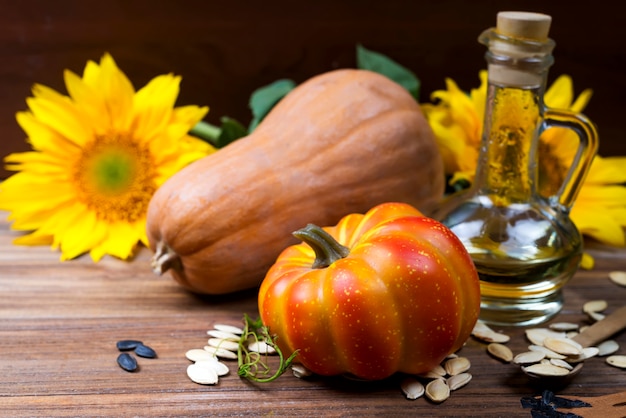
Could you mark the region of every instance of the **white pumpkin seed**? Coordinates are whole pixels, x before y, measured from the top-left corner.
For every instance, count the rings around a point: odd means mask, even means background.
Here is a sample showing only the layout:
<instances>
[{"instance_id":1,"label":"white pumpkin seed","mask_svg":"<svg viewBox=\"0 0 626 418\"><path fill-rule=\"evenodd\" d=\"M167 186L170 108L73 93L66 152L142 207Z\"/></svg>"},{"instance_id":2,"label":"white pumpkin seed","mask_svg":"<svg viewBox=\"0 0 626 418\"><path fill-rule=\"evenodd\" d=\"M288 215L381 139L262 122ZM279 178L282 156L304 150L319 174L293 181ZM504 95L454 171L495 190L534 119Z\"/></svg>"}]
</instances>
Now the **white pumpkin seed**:
<instances>
[{"instance_id":1,"label":"white pumpkin seed","mask_svg":"<svg viewBox=\"0 0 626 418\"><path fill-rule=\"evenodd\" d=\"M440 403L444 401L449 398L450 394L450 388L443 379L436 379L431 381L426 385L425 390L426 397L432 401L436 403Z\"/></svg>"},{"instance_id":2,"label":"white pumpkin seed","mask_svg":"<svg viewBox=\"0 0 626 418\"><path fill-rule=\"evenodd\" d=\"M567 376L570 372L568 369L551 364L540 363L522 367L523 371L529 375L538 376L544 376L548 377L553 376Z\"/></svg>"},{"instance_id":3,"label":"white pumpkin seed","mask_svg":"<svg viewBox=\"0 0 626 418\"><path fill-rule=\"evenodd\" d=\"M478 320L473 328L472 335L476 338L485 342L491 343L492 342L501 343L505 343L510 340L510 336L493 330L486 324L482 321Z\"/></svg>"},{"instance_id":4,"label":"white pumpkin seed","mask_svg":"<svg viewBox=\"0 0 626 418\"><path fill-rule=\"evenodd\" d=\"M241 337L237 335L229 332L226 332L215 329L213 329L208 331L207 330L207 334L212 337L222 339L234 341L239 341Z\"/></svg>"},{"instance_id":5,"label":"white pumpkin seed","mask_svg":"<svg viewBox=\"0 0 626 418\"><path fill-rule=\"evenodd\" d=\"M218 338L210 338L208 341L208 345L212 347L221 348L226 350L235 352L237 351L239 346L238 342L237 342L230 340Z\"/></svg>"},{"instance_id":6,"label":"white pumpkin seed","mask_svg":"<svg viewBox=\"0 0 626 418\"><path fill-rule=\"evenodd\" d=\"M531 364L539 362L545 358L545 353L538 351L528 351L516 355L513 359L514 364Z\"/></svg>"},{"instance_id":7,"label":"white pumpkin seed","mask_svg":"<svg viewBox=\"0 0 626 418\"><path fill-rule=\"evenodd\" d=\"M620 286L622 286L626 287L626 271L613 271L609 273L609 277L611 281Z\"/></svg>"},{"instance_id":8,"label":"white pumpkin seed","mask_svg":"<svg viewBox=\"0 0 626 418\"><path fill-rule=\"evenodd\" d=\"M610 365L619 368L626 369L626 355L613 355L606 358L606 362Z\"/></svg>"},{"instance_id":9,"label":"white pumpkin seed","mask_svg":"<svg viewBox=\"0 0 626 418\"><path fill-rule=\"evenodd\" d=\"M543 346L539 345L529 345L528 347L530 351L539 351L544 353L546 358L553 359L564 359L567 357L563 355L555 352Z\"/></svg>"},{"instance_id":10,"label":"white pumpkin seed","mask_svg":"<svg viewBox=\"0 0 626 418\"><path fill-rule=\"evenodd\" d=\"M470 368L471 364L468 358L464 357L458 357L445 361L444 366L445 371L448 375L453 376L466 372Z\"/></svg>"},{"instance_id":11,"label":"white pumpkin seed","mask_svg":"<svg viewBox=\"0 0 626 418\"><path fill-rule=\"evenodd\" d=\"M201 349L191 349L186 352L186 358L194 362L211 360L216 361L217 361L217 359L214 354L209 353L208 351Z\"/></svg>"},{"instance_id":12,"label":"white pumpkin seed","mask_svg":"<svg viewBox=\"0 0 626 418\"><path fill-rule=\"evenodd\" d=\"M218 376L223 376L229 373L229 369L228 366L223 363L219 361L207 360L202 360L194 363L200 367L205 367L212 368L216 372Z\"/></svg>"},{"instance_id":13,"label":"white pumpkin seed","mask_svg":"<svg viewBox=\"0 0 626 418\"><path fill-rule=\"evenodd\" d=\"M528 340L533 344L541 346L544 345L543 341L547 338L565 338L565 333L560 331L555 331L548 328L531 328L524 331Z\"/></svg>"},{"instance_id":14,"label":"white pumpkin seed","mask_svg":"<svg viewBox=\"0 0 626 418\"><path fill-rule=\"evenodd\" d=\"M425 392L425 388L421 382L416 379L412 377L406 377L401 383L401 389L407 398L407 399L414 400L420 398Z\"/></svg>"},{"instance_id":15,"label":"white pumpkin seed","mask_svg":"<svg viewBox=\"0 0 626 418\"><path fill-rule=\"evenodd\" d=\"M570 339L566 338L553 338L549 337L544 340L543 345L548 348L560 354L568 356L577 356L582 354L582 346L576 342Z\"/></svg>"},{"instance_id":16,"label":"white pumpkin seed","mask_svg":"<svg viewBox=\"0 0 626 418\"><path fill-rule=\"evenodd\" d=\"M579 363L587 359L595 356L599 353L599 349L596 347L586 347L582 349L580 354L576 356L569 356L565 359L571 363Z\"/></svg>"},{"instance_id":17,"label":"white pumpkin seed","mask_svg":"<svg viewBox=\"0 0 626 418\"><path fill-rule=\"evenodd\" d=\"M309 377L313 375L313 372L301 364L292 364L291 367L292 372L295 377L300 378L304 378Z\"/></svg>"},{"instance_id":18,"label":"white pumpkin seed","mask_svg":"<svg viewBox=\"0 0 626 418\"><path fill-rule=\"evenodd\" d=\"M187 368L187 374L190 379L194 382L200 384L212 385L218 383L219 378L217 373L215 369L208 367L204 367L197 363L192 363Z\"/></svg>"},{"instance_id":19,"label":"white pumpkin seed","mask_svg":"<svg viewBox=\"0 0 626 418\"><path fill-rule=\"evenodd\" d=\"M498 343L490 343L487 347L487 351L496 358L508 363L512 361L514 356L511 350L506 346L502 344Z\"/></svg>"},{"instance_id":20,"label":"white pumpkin seed","mask_svg":"<svg viewBox=\"0 0 626 418\"><path fill-rule=\"evenodd\" d=\"M583 312L587 313L594 312L601 312L607 309L608 305L607 301L605 300L594 300L586 302L583 306Z\"/></svg>"},{"instance_id":21,"label":"white pumpkin seed","mask_svg":"<svg viewBox=\"0 0 626 418\"><path fill-rule=\"evenodd\" d=\"M445 368L441 365L437 365L429 372L437 376L438 377L445 377L447 373Z\"/></svg>"},{"instance_id":22,"label":"white pumpkin seed","mask_svg":"<svg viewBox=\"0 0 626 418\"><path fill-rule=\"evenodd\" d=\"M571 371L572 369L573 371L574 366L563 360L559 359L550 359L550 363L556 366L561 367L562 367Z\"/></svg>"},{"instance_id":23,"label":"white pumpkin seed","mask_svg":"<svg viewBox=\"0 0 626 418\"><path fill-rule=\"evenodd\" d=\"M248 347L248 351L255 352L263 354L275 354L276 350L264 341L255 341L251 343L250 343Z\"/></svg>"},{"instance_id":24,"label":"white pumpkin seed","mask_svg":"<svg viewBox=\"0 0 626 418\"><path fill-rule=\"evenodd\" d=\"M238 335L242 335L244 330L240 328L235 326L224 324L217 324L213 326L216 330L232 334Z\"/></svg>"},{"instance_id":25,"label":"white pumpkin seed","mask_svg":"<svg viewBox=\"0 0 626 418\"><path fill-rule=\"evenodd\" d=\"M237 359L237 353L235 353L231 351L220 348L209 346L208 345L204 347L204 350L208 352L217 357L227 359Z\"/></svg>"},{"instance_id":26,"label":"white pumpkin seed","mask_svg":"<svg viewBox=\"0 0 626 418\"><path fill-rule=\"evenodd\" d=\"M597 347L599 351L597 356L603 356L601 357L607 356L613 354L619 350L619 344L614 340L606 340L598 345Z\"/></svg>"},{"instance_id":27,"label":"white pumpkin seed","mask_svg":"<svg viewBox=\"0 0 626 418\"><path fill-rule=\"evenodd\" d=\"M558 322L549 325L549 328L556 331L565 331L563 332L578 330L579 326L577 324L568 322Z\"/></svg>"},{"instance_id":28,"label":"white pumpkin seed","mask_svg":"<svg viewBox=\"0 0 626 418\"><path fill-rule=\"evenodd\" d=\"M602 313L593 311L589 311L591 312L587 312L587 314L591 320L592 319L595 322L597 322L605 318L607 316Z\"/></svg>"},{"instance_id":29,"label":"white pumpkin seed","mask_svg":"<svg viewBox=\"0 0 626 418\"><path fill-rule=\"evenodd\" d=\"M445 372L444 371L444 375L431 371L426 372L416 375L419 377L423 379L432 380L436 379L440 379L444 377L445 376Z\"/></svg>"},{"instance_id":30,"label":"white pumpkin seed","mask_svg":"<svg viewBox=\"0 0 626 418\"><path fill-rule=\"evenodd\" d=\"M465 372L449 377L447 380L447 384L451 391L456 390L464 386L471 381L472 377L470 373Z\"/></svg>"}]
</instances>

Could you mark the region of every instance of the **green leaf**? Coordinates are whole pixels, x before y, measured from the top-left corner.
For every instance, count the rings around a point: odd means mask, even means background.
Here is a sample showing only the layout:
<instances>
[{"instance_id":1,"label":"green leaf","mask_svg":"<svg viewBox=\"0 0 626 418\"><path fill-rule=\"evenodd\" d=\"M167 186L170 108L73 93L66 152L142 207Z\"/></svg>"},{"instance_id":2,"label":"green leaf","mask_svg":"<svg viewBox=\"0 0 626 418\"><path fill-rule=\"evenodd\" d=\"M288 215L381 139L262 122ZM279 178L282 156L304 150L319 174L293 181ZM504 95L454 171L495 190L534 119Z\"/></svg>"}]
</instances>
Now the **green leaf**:
<instances>
[{"instance_id":1,"label":"green leaf","mask_svg":"<svg viewBox=\"0 0 626 418\"><path fill-rule=\"evenodd\" d=\"M221 117L221 131L218 137L216 147L221 148L242 137L246 136L248 133L248 129L236 120L232 118L228 117Z\"/></svg>"},{"instance_id":2,"label":"green leaf","mask_svg":"<svg viewBox=\"0 0 626 418\"><path fill-rule=\"evenodd\" d=\"M359 44L357 47L357 68L368 70L379 73L386 76L407 89L412 96L417 100L419 99L420 82L414 73L391 59L382 54L367 49Z\"/></svg>"},{"instance_id":3,"label":"green leaf","mask_svg":"<svg viewBox=\"0 0 626 418\"><path fill-rule=\"evenodd\" d=\"M249 102L249 106L252 112L253 118L248 129L251 133L275 105L290 91L296 86L294 81L287 79L280 79L268 85L255 90L252 94Z\"/></svg>"}]
</instances>

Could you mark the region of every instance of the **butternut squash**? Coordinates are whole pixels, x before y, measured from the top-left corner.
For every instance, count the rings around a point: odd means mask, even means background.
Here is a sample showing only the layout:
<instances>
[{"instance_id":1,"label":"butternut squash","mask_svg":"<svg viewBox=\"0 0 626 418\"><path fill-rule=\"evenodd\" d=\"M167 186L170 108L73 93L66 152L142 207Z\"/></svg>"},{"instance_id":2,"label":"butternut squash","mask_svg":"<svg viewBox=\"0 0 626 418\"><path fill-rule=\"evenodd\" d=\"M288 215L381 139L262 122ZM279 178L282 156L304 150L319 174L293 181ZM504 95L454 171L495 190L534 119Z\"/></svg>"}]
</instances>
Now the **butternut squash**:
<instances>
[{"instance_id":1,"label":"butternut squash","mask_svg":"<svg viewBox=\"0 0 626 418\"><path fill-rule=\"evenodd\" d=\"M223 294L259 286L269 268L284 248L297 242L291 233L309 223L332 226L349 213L363 213L379 203L394 201L409 203L426 213L441 199L444 188L444 177L441 159L433 134L417 103L405 89L383 76L366 70L343 69L324 73L301 84L282 99L251 134L188 166L174 175L159 188L150 202L147 218L147 232L150 246L153 251L152 268L157 275L169 270L176 281L191 291L206 294Z\"/></svg>"}]
</instances>

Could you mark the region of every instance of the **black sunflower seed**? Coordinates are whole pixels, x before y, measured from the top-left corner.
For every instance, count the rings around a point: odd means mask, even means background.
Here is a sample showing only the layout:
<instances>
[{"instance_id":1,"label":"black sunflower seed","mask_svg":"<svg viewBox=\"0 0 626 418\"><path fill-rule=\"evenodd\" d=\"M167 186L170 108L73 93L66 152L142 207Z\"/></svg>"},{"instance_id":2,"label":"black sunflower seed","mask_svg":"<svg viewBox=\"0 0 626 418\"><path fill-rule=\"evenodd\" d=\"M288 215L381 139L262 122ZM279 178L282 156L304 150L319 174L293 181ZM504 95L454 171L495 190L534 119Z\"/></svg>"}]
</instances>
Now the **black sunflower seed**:
<instances>
[{"instance_id":1,"label":"black sunflower seed","mask_svg":"<svg viewBox=\"0 0 626 418\"><path fill-rule=\"evenodd\" d=\"M125 370L129 372L134 372L138 367L136 359L131 355L127 353L121 353L117 358L117 362L120 367Z\"/></svg>"},{"instance_id":2,"label":"black sunflower seed","mask_svg":"<svg viewBox=\"0 0 626 418\"><path fill-rule=\"evenodd\" d=\"M153 358L157 357L157 353L153 349L148 346L141 344L140 344L135 347L135 354L136 354L141 357L149 358Z\"/></svg>"},{"instance_id":3,"label":"black sunflower seed","mask_svg":"<svg viewBox=\"0 0 626 418\"><path fill-rule=\"evenodd\" d=\"M132 350L136 348L138 346L142 344L142 341L134 340L121 340L116 343L116 345L118 350L123 351Z\"/></svg>"}]
</instances>

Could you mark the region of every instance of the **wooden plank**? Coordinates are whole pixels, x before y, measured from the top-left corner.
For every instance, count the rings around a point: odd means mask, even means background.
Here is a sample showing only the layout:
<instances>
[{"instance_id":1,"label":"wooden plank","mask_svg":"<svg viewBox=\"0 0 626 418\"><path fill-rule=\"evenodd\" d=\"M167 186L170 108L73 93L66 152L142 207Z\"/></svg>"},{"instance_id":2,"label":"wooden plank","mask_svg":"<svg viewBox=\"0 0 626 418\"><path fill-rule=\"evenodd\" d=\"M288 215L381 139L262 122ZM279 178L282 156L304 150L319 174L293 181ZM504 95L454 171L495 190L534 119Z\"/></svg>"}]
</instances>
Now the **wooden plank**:
<instances>
[{"instance_id":1,"label":"wooden plank","mask_svg":"<svg viewBox=\"0 0 626 418\"><path fill-rule=\"evenodd\" d=\"M222 378L217 386L202 386L189 381L185 371L189 362L183 354L189 349L203 347L208 337L205 332L216 323L240 324L244 313L256 315L256 295L254 291L219 297L200 297L183 290L168 277L156 277L149 269L149 251L144 249L132 263L106 258L96 264L86 256L70 262L58 262L59 254L44 247L16 247L10 241L17 233L9 231L7 223L0 220L0 374L0 415L16 417L85 416L227 416L236 415L319 416L322 407L324 416L514 416L527 417L531 413L521 408L520 397L540 394L542 389L513 364L503 364L486 354L486 345L471 338L460 352L472 361L473 380L441 405L435 405L423 398L413 401L406 400L398 388L401 375L379 382L357 382L340 377L299 379L288 373L270 384L253 384L237 377L234 363L229 363L231 374ZM607 299L610 311L622 306L626 300L626 289L613 284L607 277L608 271L626 268L626 251L598 247L594 251L598 265L593 271L580 271L565 290L566 306L556 321L584 322L586 318L581 309L582 303L592 299ZM601 357L587 360L581 373L567 386L557 388L560 395L573 397L610 394L626 389L626 376L622 370L606 365ZM140 371L128 374L117 366L115 341L126 338L139 338L159 352L156 359L138 358ZM513 337L508 346L516 353L524 351L528 345L522 328L503 329ZM615 339L626 348L626 335L622 332Z\"/></svg>"}]
</instances>

